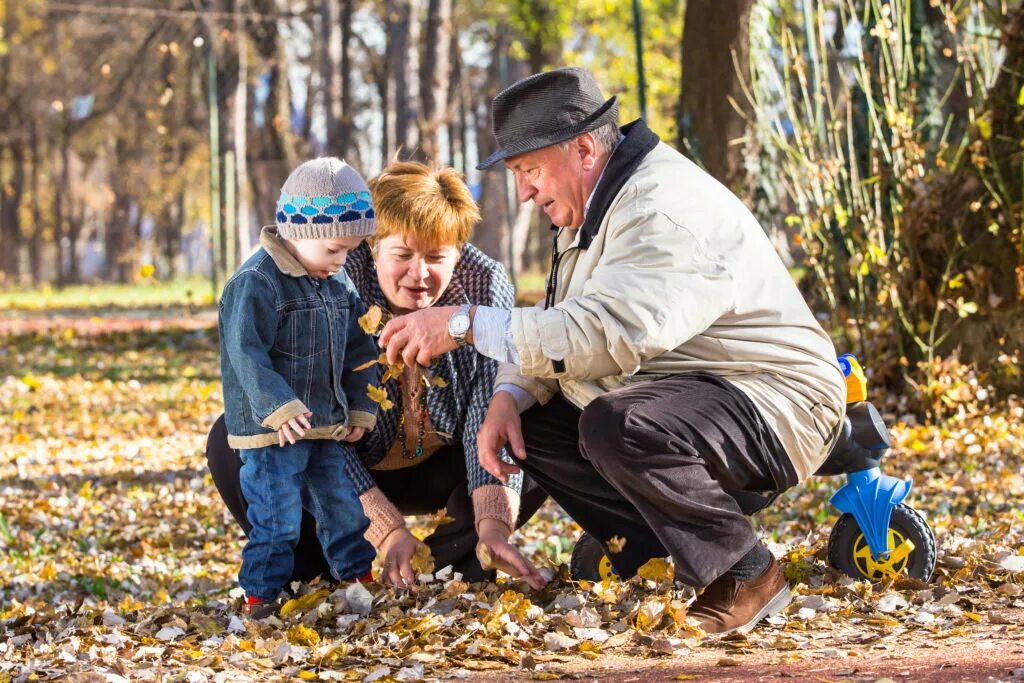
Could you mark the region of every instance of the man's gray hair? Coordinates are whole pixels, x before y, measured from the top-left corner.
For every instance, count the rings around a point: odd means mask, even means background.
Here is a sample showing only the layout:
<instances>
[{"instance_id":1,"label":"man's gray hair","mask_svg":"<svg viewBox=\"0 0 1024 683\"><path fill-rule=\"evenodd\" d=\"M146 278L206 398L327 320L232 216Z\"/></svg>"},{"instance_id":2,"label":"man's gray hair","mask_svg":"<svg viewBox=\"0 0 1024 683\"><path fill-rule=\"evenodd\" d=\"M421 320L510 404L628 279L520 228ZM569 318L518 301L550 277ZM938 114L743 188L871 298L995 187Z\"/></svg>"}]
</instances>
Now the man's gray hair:
<instances>
[{"instance_id":1,"label":"man's gray hair","mask_svg":"<svg viewBox=\"0 0 1024 683\"><path fill-rule=\"evenodd\" d=\"M609 123L588 132L594 136L596 144L601 153L610 153L615 149L618 143L620 132L618 126L614 123ZM576 137L557 144L560 149L567 149L571 143Z\"/></svg>"}]
</instances>

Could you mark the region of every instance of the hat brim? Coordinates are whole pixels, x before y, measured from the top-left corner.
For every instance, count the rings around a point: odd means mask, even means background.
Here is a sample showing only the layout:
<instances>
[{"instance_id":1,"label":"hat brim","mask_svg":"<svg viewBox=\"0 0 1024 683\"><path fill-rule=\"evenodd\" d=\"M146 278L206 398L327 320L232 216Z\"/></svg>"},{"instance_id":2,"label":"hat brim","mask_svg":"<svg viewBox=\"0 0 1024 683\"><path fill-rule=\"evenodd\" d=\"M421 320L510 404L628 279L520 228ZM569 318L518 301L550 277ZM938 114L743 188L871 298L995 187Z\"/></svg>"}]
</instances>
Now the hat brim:
<instances>
[{"instance_id":1,"label":"hat brim","mask_svg":"<svg viewBox=\"0 0 1024 683\"><path fill-rule=\"evenodd\" d=\"M617 118L617 96L613 96L588 117L573 125L544 135L523 140L520 144L512 145L506 148L497 150L483 161L476 166L476 170L486 170L498 163L508 158L554 145L571 139L586 132L597 129L609 123L615 123Z\"/></svg>"}]
</instances>

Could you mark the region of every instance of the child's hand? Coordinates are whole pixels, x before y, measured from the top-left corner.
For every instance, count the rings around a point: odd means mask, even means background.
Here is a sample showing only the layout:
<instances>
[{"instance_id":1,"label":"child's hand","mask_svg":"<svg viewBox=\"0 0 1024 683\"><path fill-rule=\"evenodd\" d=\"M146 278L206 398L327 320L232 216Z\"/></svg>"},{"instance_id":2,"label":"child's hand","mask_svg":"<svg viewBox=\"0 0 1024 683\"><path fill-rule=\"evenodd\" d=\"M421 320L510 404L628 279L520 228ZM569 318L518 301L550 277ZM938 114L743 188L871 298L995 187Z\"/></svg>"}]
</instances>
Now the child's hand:
<instances>
[{"instance_id":1,"label":"child's hand","mask_svg":"<svg viewBox=\"0 0 1024 683\"><path fill-rule=\"evenodd\" d=\"M356 442L364 436L365 432L365 428L359 427L353 427L349 429L347 434L343 437L343 441L351 443Z\"/></svg>"},{"instance_id":2,"label":"child's hand","mask_svg":"<svg viewBox=\"0 0 1024 683\"><path fill-rule=\"evenodd\" d=\"M286 440L292 444L296 443L295 435L300 437L305 435L305 429L311 429L311 425L308 419L312 417L312 412L307 412L289 420L280 427L279 434L279 445L283 447Z\"/></svg>"}]
</instances>

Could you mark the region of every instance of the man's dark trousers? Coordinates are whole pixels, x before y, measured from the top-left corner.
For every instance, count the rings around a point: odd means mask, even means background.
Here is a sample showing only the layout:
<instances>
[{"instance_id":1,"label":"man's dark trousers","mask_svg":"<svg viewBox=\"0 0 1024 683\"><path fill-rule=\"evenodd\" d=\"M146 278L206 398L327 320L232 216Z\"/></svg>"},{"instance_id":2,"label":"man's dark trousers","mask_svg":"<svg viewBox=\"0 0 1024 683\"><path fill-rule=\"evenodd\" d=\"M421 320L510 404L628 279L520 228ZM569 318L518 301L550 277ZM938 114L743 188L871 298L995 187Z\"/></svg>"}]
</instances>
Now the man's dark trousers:
<instances>
[{"instance_id":1,"label":"man's dark trousers","mask_svg":"<svg viewBox=\"0 0 1024 683\"><path fill-rule=\"evenodd\" d=\"M622 576L631 576L650 558L672 555L677 580L696 587L709 585L755 547L759 541L735 496L740 491L775 492L788 488L798 481L790 460L774 433L745 394L722 378L706 373L687 373L641 384L598 397L581 412L558 394L545 405L535 405L521 415L527 458L519 464L583 529L604 544L616 535L627 541L621 552L609 555L614 567Z\"/></svg>"}]
</instances>

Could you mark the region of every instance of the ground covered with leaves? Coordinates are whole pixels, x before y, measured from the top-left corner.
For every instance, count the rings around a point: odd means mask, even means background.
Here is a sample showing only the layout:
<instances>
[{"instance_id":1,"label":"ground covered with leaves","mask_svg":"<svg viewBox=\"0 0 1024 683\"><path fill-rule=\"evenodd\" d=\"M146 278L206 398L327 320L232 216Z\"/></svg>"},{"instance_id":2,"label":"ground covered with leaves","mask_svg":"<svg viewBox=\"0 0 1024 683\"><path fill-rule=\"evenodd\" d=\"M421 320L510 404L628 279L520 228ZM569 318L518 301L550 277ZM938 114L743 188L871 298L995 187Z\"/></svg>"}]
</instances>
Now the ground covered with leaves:
<instances>
[{"instance_id":1,"label":"ground covered with leaves","mask_svg":"<svg viewBox=\"0 0 1024 683\"><path fill-rule=\"evenodd\" d=\"M567 579L565 563L579 529L551 504L517 536L517 543L557 577L542 593L511 581L470 585L444 567L404 593L379 585L300 585L279 619L256 624L243 617L235 579L243 538L216 494L203 457L205 434L221 408L214 310L182 309L7 313L0 324L0 681L54 680L113 681L375 680L472 679L739 680L797 678L816 680L1024 680L1024 403L1013 400L990 410L972 407L941 424L919 424L907 416L889 414L897 446L884 469L915 479L910 504L925 513L939 539L938 568L932 583L898 578L874 585L853 581L826 567L826 543L835 515L827 501L840 479L815 479L783 495L757 522L786 569L798 597L787 611L746 637L705 638L684 617L692 591L671 581L670 568L656 566L632 582L576 583ZM422 518L416 530L425 534L436 521Z\"/></svg>"}]
</instances>

